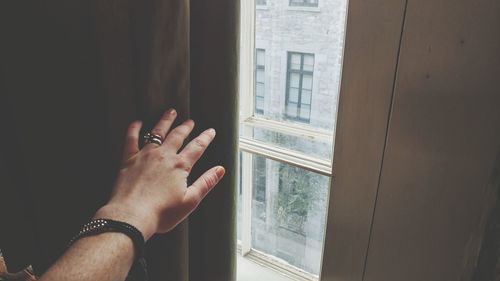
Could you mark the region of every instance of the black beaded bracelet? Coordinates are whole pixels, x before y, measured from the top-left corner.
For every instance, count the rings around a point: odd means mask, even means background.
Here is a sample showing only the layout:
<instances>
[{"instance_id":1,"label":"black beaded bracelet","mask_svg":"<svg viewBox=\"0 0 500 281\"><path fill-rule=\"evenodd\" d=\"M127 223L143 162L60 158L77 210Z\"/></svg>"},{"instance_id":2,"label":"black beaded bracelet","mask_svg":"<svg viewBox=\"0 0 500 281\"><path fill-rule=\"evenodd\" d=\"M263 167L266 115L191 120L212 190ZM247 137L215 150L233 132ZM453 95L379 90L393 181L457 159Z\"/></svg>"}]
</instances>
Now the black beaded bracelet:
<instances>
[{"instance_id":1,"label":"black beaded bracelet","mask_svg":"<svg viewBox=\"0 0 500 281\"><path fill-rule=\"evenodd\" d=\"M136 251L135 260L129 273L129 278L132 277L132 280L139 280L148 281L147 266L144 256L145 241L141 232L136 228L128 223L107 219L94 219L83 226L82 230L69 241L68 248L77 240L81 238L107 232L120 232L130 237L133 242Z\"/></svg>"}]
</instances>

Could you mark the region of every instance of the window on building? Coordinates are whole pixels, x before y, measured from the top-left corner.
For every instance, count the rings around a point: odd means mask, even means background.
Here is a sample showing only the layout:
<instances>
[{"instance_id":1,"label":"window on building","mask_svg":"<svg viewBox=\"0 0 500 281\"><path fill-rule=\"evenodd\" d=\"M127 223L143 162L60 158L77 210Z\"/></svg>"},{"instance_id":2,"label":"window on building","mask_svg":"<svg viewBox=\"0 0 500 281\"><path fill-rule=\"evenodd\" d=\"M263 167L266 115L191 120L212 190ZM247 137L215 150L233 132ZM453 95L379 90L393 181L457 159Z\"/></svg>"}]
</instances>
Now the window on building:
<instances>
[{"instance_id":1,"label":"window on building","mask_svg":"<svg viewBox=\"0 0 500 281\"><path fill-rule=\"evenodd\" d=\"M318 0L290 0L290 6L296 6L313 7L318 7Z\"/></svg>"},{"instance_id":2,"label":"window on building","mask_svg":"<svg viewBox=\"0 0 500 281\"><path fill-rule=\"evenodd\" d=\"M266 198L266 159L262 157L253 157L253 168L254 174L252 179L253 181L253 191L254 193L253 197L255 201L261 202L265 202Z\"/></svg>"},{"instance_id":3,"label":"window on building","mask_svg":"<svg viewBox=\"0 0 500 281\"><path fill-rule=\"evenodd\" d=\"M238 185L237 202L238 206L241 206L242 202L242 191L243 193L242 184L242 165L239 165L238 178ZM241 224L237 224L237 239L241 241ZM237 208L237 220L240 221L242 220L242 212L241 208ZM243 155L242 157L242 152L239 152L239 163L242 163Z\"/></svg>"},{"instance_id":4,"label":"window on building","mask_svg":"<svg viewBox=\"0 0 500 281\"><path fill-rule=\"evenodd\" d=\"M259 5L266 5L267 0L256 0L256 4Z\"/></svg>"},{"instance_id":5,"label":"window on building","mask_svg":"<svg viewBox=\"0 0 500 281\"><path fill-rule=\"evenodd\" d=\"M255 56L255 114L263 114L264 110L265 86L265 49L256 49Z\"/></svg>"},{"instance_id":6,"label":"window on building","mask_svg":"<svg viewBox=\"0 0 500 281\"><path fill-rule=\"evenodd\" d=\"M344 39L346 4L348 0L329 0L332 8L313 15L305 13L291 13L286 17L280 17L283 6L318 6L318 0L301 0L277 1L264 10L256 9L256 5L267 4L264 0L242 1L240 91L240 130L239 148L241 152L240 164L241 190L238 194L238 229L239 249L242 256L273 268L295 280L317 280L321 265L329 188L332 175L333 135L335 127ZM315 112L311 115L311 105L315 105ZM266 46L265 50L256 47Z\"/></svg>"},{"instance_id":7,"label":"window on building","mask_svg":"<svg viewBox=\"0 0 500 281\"><path fill-rule=\"evenodd\" d=\"M288 55L286 99L285 106L285 116L290 119L308 123L310 120L313 78L314 62L314 55L301 53L289 52Z\"/></svg>"},{"instance_id":8,"label":"window on building","mask_svg":"<svg viewBox=\"0 0 500 281\"><path fill-rule=\"evenodd\" d=\"M252 180L252 184L253 188L252 193L252 216L251 223L253 227L252 230L252 244L258 244L261 237L264 233L259 231L257 228L264 229L267 223L267 210L268 204L266 200L266 175L267 171L266 166L266 158L256 156L252 157L253 163L252 172L253 170Z\"/></svg>"}]
</instances>

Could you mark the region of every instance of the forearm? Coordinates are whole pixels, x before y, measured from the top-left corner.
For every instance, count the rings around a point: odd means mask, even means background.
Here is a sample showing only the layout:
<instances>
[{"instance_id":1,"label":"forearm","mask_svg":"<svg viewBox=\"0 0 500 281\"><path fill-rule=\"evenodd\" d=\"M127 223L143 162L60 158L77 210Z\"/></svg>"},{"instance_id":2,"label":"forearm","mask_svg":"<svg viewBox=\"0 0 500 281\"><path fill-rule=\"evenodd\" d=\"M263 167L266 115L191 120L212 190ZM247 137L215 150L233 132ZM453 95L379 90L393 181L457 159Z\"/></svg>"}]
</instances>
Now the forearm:
<instances>
[{"instance_id":1,"label":"forearm","mask_svg":"<svg viewBox=\"0 0 500 281\"><path fill-rule=\"evenodd\" d=\"M107 232L100 234L83 238L76 241L58 261L41 277L40 281L61 281L65 280L80 281L124 281L131 267L134 257L134 246L132 240L123 233Z\"/></svg>"}]
</instances>

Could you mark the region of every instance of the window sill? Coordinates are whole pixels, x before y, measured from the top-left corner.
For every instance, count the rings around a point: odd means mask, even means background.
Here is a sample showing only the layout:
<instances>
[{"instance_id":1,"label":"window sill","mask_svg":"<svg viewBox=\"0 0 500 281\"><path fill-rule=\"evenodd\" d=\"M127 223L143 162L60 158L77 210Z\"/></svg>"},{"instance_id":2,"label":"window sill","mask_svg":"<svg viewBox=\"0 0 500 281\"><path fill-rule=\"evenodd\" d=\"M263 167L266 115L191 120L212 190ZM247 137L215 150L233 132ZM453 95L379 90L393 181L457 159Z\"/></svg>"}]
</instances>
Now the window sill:
<instances>
[{"instance_id":1,"label":"window sill","mask_svg":"<svg viewBox=\"0 0 500 281\"><path fill-rule=\"evenodd\" d=\"M273 281L318 281L318 276L313 275L295 267L279 261L275 258L255 250L252 250L244 256L241 255L241 246L238 240L237 269L237 281L255 281L255 276L258 276L260 280Z\"/></svg>"},{"instance_id":2,"label":"window sill","mask_svg":"<svg viewBox=\"0 0 500 281\"><path fill-rule=\"evenodd\" d=\"M269 10L269 6L265 5L256 5L256 10Z\"/></svg>"},{"instance_id":3,"label":"window sill","mask_svg":"<svg viewBox=\"0 0 500 281\"><path fill-rule=\"evenodd\" d=\"M287 9L289 11L294 11L311 12L318 13L320 12L320 8L318 7L310 7L292 6L288 6Z\"/></svg>"},{"instance_id":4,"label":"window sill","mask_svg":"<svg viewBox=\"0 0 500 281\"><path fill-rule=\"evenodd\" d=\"M237 276L236 281L255 281L256 279L270 281L288 281L292 280L264 266L257 264L245 257L238 255L237 260Z\"/></svg>"}]
</instances>

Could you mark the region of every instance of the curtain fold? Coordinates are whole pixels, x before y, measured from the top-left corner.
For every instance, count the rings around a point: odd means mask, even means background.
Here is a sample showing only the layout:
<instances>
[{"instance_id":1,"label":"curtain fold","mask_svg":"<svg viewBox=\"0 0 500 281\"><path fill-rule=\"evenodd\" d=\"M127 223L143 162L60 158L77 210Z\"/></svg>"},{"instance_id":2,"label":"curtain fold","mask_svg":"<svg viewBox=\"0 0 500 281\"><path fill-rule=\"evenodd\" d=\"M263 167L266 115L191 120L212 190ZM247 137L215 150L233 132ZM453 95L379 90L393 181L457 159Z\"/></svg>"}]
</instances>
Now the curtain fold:
<instances>
[{"instance_id":1,"label":"curtain fold","mask_svg":"<svg viewBox=\"0 0 500 281\"><path fill-rule=\"evenodd\" d=\"M217 138L193 172L193 178L212 165L223 164L227 171L225 178L206 199L189 222L184 222L171 232L151 239L146 250L151 280L235 280L235 200L237 131L237 87L238 5L229 0L219 0L208 3L199 2L150 0L146 1L73 1L51 0L26 3L1 2L0 87L3 130L1 154L2 174L0 199L2 204L0 222L8 222L12 227L1 226L0 249L4 248L7 263L17 269L32 263L36 272L40 275L62 254L68 241L108 197L119 165L125 130L128 124L137 118L144 121L143 133L148 131L166 108L175 107L179 113L178 122L190 117L196 121L195 134L208 127L217 129Z\"/></svg>"},{"instance_id":2,"label":"curtain fold","mask_svg":"<svg viewBox=\"0 0 500 281\"><path fill-rule=\"evenodd\" d=\"M206 153L206 159L195 168L192 174L194 179L207 169L216 165L222 165L227 168L225 177L192 215L189 222L190 252L190 281L221 280L236 280L236 194L238 135L238 78L239 38L239 1L229 0L213 0L211 1L191 1L191 8L191 117L198 122L194 134L200 133L204 128L215 127L217 134L215 140Z\"/></svg>"},{"instance_id":3,"label":"curtain fold","mask_svg":"<svg viewBox=\"0 0 500 281\"><path fill-rule=\"evenodd\" d=\"M108 120L111 128L110 143L113 149L114 163L118 165L122 148L112 145L122 143L123 135L128 123L137 118L144 121L143 132L148 131L168 107L175 107L178 112L178 122L189 117L189 7L187 1L155 1L96 1L96 31L98 35L97 46L101 72L100 80L103 84L108 101L107 105L110 113ZM154 237L148 243L146 250L151 280L188 280L188 242L187 222L183 222L168 234Z\"/></svg>"}]
</instances>

